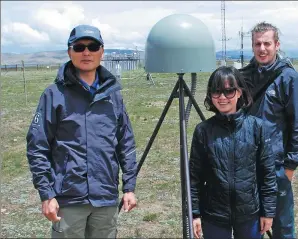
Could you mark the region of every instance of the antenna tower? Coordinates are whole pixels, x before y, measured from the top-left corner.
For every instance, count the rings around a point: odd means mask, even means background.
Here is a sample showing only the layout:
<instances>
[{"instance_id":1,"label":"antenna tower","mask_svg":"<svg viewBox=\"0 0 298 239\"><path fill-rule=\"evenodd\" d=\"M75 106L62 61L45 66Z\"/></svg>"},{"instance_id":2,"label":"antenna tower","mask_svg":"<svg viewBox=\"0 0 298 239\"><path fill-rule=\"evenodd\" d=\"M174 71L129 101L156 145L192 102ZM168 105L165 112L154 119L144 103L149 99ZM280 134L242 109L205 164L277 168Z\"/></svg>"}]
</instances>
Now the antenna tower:
<instances>
[{"instance_id":1,"label":"antenna tower","mask_svg":"<svg viewBox=\"0 0 298 239\"><path fill-rule=\"evenodd\" d=\"M225 0L222 0L221 3L221 16L222 32L222 60L226 61L226 39L227 41L226 37L225 22Z\"/></svg>"},{"instance_id":2,"label":"antenna tower","mask_svg":"<svg viewBox=\"0 0 298 239\"><path fill-rule=\"evenodd\" d=\"M241 67L244 67L244 60L243 45L243 38L246 37L250 36L250 32L243 32L243 20L242 18L242 22L241 31L240 30L239 34L241 38L241 46L240 53Z\"/></svg>"}]
</instances>

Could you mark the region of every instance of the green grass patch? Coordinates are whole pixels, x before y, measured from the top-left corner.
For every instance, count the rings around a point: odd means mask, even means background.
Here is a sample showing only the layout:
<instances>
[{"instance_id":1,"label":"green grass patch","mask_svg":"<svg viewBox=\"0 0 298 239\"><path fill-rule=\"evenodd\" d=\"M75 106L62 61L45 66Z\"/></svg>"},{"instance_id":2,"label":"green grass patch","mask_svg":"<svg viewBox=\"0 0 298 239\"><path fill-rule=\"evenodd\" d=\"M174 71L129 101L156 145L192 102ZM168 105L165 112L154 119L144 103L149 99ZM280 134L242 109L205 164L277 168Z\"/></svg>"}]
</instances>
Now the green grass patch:
<instances>
[{"instance_id":1,"label":"green grass patch","mask_svg":"<svg viewBox=\"0 0 298 239\"><path fill-rule=\"evenodd\" d=\"M144 221L150 222L157 221L158 217L158 213L150 213L146 214L143 218L143 222Z\"/></svg>"}]
</instances>

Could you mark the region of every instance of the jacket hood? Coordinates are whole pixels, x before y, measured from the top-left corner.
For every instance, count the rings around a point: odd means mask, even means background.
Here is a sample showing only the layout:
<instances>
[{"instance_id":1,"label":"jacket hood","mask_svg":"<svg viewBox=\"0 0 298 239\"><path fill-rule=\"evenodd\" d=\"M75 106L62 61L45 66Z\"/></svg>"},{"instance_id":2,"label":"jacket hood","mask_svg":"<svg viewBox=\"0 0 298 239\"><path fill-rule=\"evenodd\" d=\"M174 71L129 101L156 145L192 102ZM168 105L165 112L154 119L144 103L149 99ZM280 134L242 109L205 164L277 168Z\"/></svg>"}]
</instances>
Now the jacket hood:
<instances>
[{"instance_id":1,"label":"jacket hood","mask_svg":"<svg viewBox=\"0 0 298 239\"><path fill-rule=\"evenodd\" d=\"M55 81L56 84L69 85L77 84L81 84L78 77L77 78L76 70L75 66L72 63L72 61L68 61L59 68ZM96 70L97 71L100 83L100 87L101 91L105 91L112 88L114 92L114 90L121 90L121 86L114 75L104 67L100 65Z\"/></svg>"},{"instance_id":2,"label":"jacket hood","mask_svg":"<svg viewBox=\"0 0 298 239\"><path fill-rule=\"evenodd\" d=\"M255 58L256 57L253 57L248 65L239 70L244 78L245 81L248 87L253 90L251 93L253 97L254 101L256 101L256 98L259 98L259 95L264 93L267 88L267 85L272 81L277 78L277 77L285 68L289 68L293 69L293 67L289 59L287 58L281 58L278 54L276 61L270 66L264 67L263 66L261 70L262 74L260 74L258 70L259 66Z\"/></svg>"},{"instance_id":3,"label":"jacket hood","mask_svg":"<svg viewBox=\"0 0 298 239\"><path fill-rule=\"evenodd\" d=\"M294 69L294 68L291 62L288 58L283 58L278 54L277 53L277 58L275 62L269 67L268 68L264 67L263 66L263 71L276 71L282 68L286 67L286 66ZM245 71L245 69L252 68L258 69L258 64L254 56L250 61L248 65L243 68L243 71Z\"/></svg>"}]
</instances>

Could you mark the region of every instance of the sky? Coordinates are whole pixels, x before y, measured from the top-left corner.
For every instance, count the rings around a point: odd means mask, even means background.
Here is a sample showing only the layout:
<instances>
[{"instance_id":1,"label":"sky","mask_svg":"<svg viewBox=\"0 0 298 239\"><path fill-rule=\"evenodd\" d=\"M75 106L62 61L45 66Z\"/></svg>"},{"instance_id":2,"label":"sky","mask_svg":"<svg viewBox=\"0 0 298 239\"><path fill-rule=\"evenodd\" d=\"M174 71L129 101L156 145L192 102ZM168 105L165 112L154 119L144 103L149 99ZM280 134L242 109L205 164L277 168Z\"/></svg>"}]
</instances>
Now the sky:
<instances>
[{"instance_id":1,"label":"sky","mask_svg":"<svg viewBox=\"0 0 298 239\"><path fill-rule=\"evenodd\" d=\"M70 31L76 26L82 24L88 24L98 27L101 31L105 44L105 48L116 48L144 50L148 35L153 26L164 17L174 14L189 14L201 20L208 28L214 40L216 51L220 51L222 47L221 1L83 1L1 1L1 53L27 53L45 51L66 50ZM246 36L244 40L244 49L251 50L251 40L249 32L256 23L266 21L277 26L281 32L281 49L298 49L298 1L225 1L226 50L236 50L240 49L241 40L239 34L242 26Z\"/></svg>"}]
</instances>

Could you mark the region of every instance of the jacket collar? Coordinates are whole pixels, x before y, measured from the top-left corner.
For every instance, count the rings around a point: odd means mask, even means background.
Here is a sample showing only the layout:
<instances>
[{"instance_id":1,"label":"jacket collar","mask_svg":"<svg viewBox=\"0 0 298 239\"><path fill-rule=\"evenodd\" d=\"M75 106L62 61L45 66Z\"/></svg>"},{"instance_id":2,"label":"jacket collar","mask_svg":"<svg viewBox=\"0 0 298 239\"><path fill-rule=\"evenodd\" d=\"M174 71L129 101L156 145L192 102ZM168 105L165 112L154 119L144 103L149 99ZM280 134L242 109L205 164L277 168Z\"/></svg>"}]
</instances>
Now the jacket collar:
<instances>
[{"instance_id":1,"label":"jacket collar","mask_svg":"<svg viewBox=\"0 0 298 239\"><path fill-rule=\"evenodd\" d=\"M95 97L97 101L98 100L105 97L109 95L113 92L119 90L123 89L122 88L120 84L117 80L115 76L104 67L100 65L97 69L96 68L99 77L100 85L99 89L98 89ZM63 65L59 68L55 81L56 84L69 85L79 85L83 87L78 77L77 78L76 69L75 67L70 60Z\"/></svg>"},{"instance_id":2,"label":"jacket collar","mask_svg":"<svg viewBox=\"0 0 298 239\"><path fill-rule=\"evenodd\" d=\"M269 72L278 70L278 69L283 67L286 65L291 68L293 68L288 58L283 58L278 54L277 53L277 57L274 63L270 65L266 66L260 67L255 59L255 57L252 57L252 58L247 66L242 69L244 70L247 68L253 68L257 70L259 70L263 73L264 72Z\"/></svg>"},{"instance_id":3,"label":"jacket collar","mask_svg":"<svg viewBox=\"0 0 298 239\"><path fill-rule=\"evenodd\" d=\"M243 109L239 109L236 113L232 114L225 114L218 112L215 116L219 123L226 125L232 125L238 127L240 127L241 126L243 121L245 117L245 113Z\"/></svg>"}]
</instances>

